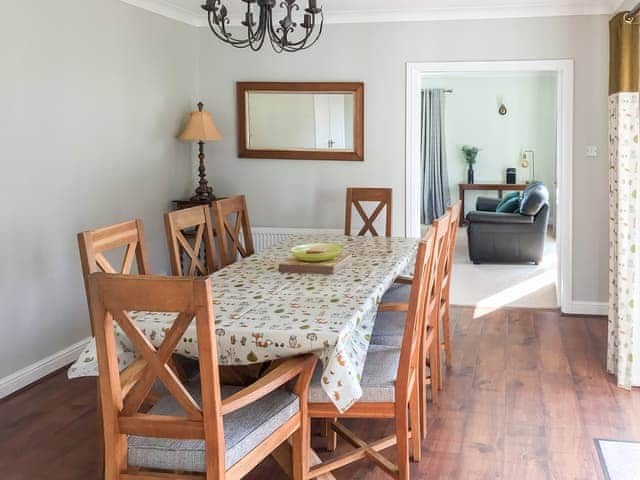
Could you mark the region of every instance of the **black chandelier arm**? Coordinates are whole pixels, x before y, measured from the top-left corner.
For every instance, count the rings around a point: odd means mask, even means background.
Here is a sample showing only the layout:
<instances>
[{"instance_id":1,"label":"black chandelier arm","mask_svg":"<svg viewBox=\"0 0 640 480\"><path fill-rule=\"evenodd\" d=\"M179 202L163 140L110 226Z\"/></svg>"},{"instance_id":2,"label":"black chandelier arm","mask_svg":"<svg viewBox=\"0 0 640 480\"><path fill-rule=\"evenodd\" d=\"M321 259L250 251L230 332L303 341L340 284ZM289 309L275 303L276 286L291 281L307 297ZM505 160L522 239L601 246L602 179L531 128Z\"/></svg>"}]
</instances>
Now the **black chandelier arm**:
<instances>
[{"instance_id":1,"label":"black chandelier arm","mask_svg":"<svg viewBox=\"0 0 640 480\"><path fill-rule=\"evenodd\" d=\"M212 19L213 13L209 13L209 26L211 30L217 38L226 43L235 47L240 48L245 48L247 40L235 39L229 34L226 32L226 28L213 20ZM219 27L220 32L216 31Z\"/></svg>"},{"instance_id":2,"label":"black chandelier arm","mask_svg":"<svg viewBox=\"0 0 640 480\"><path fill-rule=\"evenodd\" d=\"M303 39L297 42L293 42L285 47L285 51L290 53L302 50L305 50L313 46L319 39L321 35L323 28L323 18L322 13L320 13L321 19L317 31L315 28L315 13L314 16L314 22L312 23L312 27L308 29L307 33ZM310 43L309 40L314 37Z\"/></svg>"},{"instance_id":3,"label":"black chandelier arm","mask_svg":"<svg viewBox=\"0 0 640 480\"><path fill-rule=\"evenodd\" d=\"M252 37L248 45L251 50L256 51L260 50L264 44L266 37L266 32L265 28L268 23L268 13L265 9L261 9L257 29L255 33Z\"/></svg>"},{"instance_id":4,"label":"black chandelier arm","mask_svg":"<svg viewBox=\"0 0 640 480\"><path fill-rule=\"evenodd\" d=\"M247 27L247 37L250 46L257 43L259 44L263 41L261 34L264 31L262 27L263 20L262 19L262 11L260 11L260 16L257 24L253 19L252 2L247 1L247 9L244 22L241 24ZM254 29L257 25L257 27L254 31Z\"/></svg>"}]
</instances>

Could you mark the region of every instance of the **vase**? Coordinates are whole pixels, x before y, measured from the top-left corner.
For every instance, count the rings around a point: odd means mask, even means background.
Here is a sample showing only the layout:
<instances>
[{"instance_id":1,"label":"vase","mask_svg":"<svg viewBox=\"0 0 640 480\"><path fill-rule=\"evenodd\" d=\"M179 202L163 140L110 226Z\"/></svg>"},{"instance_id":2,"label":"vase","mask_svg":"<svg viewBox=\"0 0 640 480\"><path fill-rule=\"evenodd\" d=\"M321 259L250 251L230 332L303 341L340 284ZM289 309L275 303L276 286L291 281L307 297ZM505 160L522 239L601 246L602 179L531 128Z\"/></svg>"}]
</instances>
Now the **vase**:
<instances>
[{"instance_id":1,"label":"vase","mask_svg":"<svg viewBox=\"0 0 640 480\"><path fill-rule=\"evenodd\" d=\"M471 164L468 166L467 175L467 183L469 184L473 184L474 182L474 172L473 167Z\"/></svg>"}]
</instances>

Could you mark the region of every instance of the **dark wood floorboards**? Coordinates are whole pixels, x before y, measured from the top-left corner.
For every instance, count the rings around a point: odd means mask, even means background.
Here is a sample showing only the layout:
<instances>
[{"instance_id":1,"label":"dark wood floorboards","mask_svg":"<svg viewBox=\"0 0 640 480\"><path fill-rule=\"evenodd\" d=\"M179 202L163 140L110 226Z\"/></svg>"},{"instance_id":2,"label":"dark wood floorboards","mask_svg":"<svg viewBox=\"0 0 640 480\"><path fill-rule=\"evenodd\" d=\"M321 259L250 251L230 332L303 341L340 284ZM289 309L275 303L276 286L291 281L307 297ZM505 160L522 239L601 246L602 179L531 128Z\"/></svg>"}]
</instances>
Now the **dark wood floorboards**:
<instances>
[{"instance_id":1,"label":"dark wood floorboards","mask_svg":"<svg viewBox=\"0 0 640 480\"><path fill-rule=\"evenodd\" d=\"M640 391L628 392L617 388L603 368L606 344L606 320L600 317L561 317L557 312L526 310L502 310L481 316L468 308L455 308L454 358L439 405L429 407L429 434L421 464L412 464L412 479L603 479L593 441L594 437L640 441ZM96 478L95 451L95 379L67 380L63 371L27 390L0 402L0 478L11 480L75 480ZM391 423L383 421L349 421L349 425L365 438L377 438L392 431ZM384 475L365 461L337 472L338 479L383 479ZM268 459L247 478L276 480L284 477L277 466ZM321 439L314 436L314 445L321 446ZM349 448L339 442L339 452Z\"/></svg>"}]
</instances>

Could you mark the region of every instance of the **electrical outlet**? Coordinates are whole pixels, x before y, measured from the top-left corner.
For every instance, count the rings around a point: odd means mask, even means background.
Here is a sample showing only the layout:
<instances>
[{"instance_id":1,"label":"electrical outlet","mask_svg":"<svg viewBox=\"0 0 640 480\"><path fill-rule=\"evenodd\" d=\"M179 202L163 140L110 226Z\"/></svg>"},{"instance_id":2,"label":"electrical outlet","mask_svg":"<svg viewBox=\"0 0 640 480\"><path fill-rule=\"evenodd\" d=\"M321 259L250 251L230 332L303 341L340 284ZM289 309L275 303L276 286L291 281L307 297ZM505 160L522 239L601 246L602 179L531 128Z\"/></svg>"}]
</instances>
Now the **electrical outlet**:
<instances>
[{"instance_id":1,"label":"electrical outlet","mask_svg":"<svg viewBox=\"0 0 640 480\"><path fill-rule=\"evenodd\" d=\"M598 156L598 147L594 145L590 145L586 147L586 157L593 158L597 158Z\"/></svg>"}]
</instances>

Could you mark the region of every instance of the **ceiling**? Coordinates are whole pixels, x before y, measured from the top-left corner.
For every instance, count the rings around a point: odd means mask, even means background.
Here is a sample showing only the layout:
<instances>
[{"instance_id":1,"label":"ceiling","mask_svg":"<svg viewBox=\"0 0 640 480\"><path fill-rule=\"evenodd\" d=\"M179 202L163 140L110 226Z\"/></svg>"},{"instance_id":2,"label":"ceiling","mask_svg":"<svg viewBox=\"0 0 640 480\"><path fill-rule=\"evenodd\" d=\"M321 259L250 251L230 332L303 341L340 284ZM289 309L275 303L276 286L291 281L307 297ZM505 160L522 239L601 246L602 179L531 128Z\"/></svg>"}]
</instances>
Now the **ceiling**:
<instances>
[{"instance_id":1,"label":"ceiling","mask_svg":"<svg viewBox=\"0 0 640 480\"><path fill-rule=\"evenodd\" d=\"M323 6L326 23L345 23L446 20L504 18L548 16L606 14L616 12L623 2L622 0L318 0L319 5ZM196 26L206 26L206 14L200 7L204 0L121 0L126 3ZM232 13L241 13L245 4L239 0L226 0L226 4ZM302 0L300 5L306 5L306 0Z\"/></svg>"}]
</instances>

